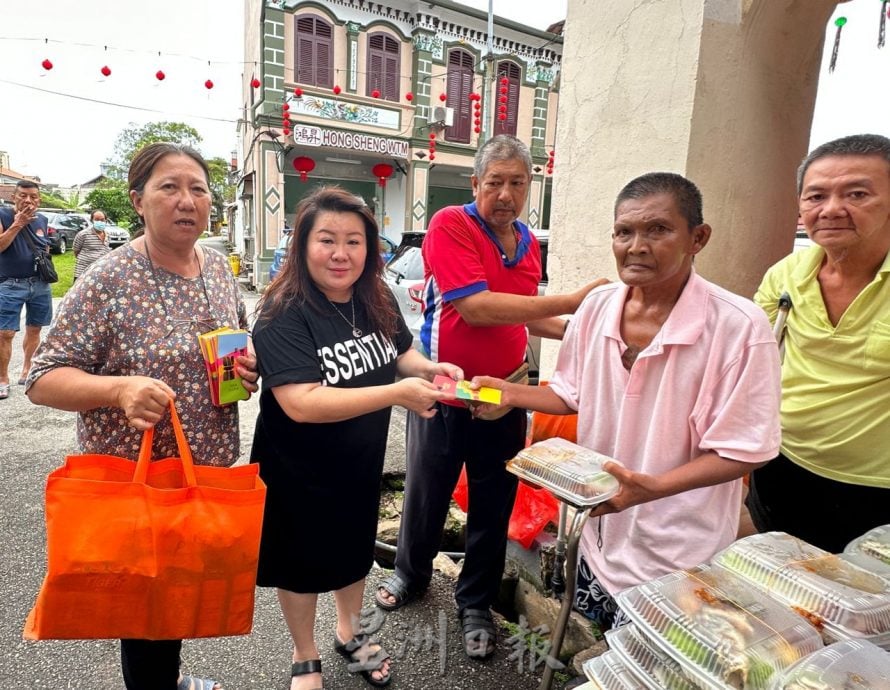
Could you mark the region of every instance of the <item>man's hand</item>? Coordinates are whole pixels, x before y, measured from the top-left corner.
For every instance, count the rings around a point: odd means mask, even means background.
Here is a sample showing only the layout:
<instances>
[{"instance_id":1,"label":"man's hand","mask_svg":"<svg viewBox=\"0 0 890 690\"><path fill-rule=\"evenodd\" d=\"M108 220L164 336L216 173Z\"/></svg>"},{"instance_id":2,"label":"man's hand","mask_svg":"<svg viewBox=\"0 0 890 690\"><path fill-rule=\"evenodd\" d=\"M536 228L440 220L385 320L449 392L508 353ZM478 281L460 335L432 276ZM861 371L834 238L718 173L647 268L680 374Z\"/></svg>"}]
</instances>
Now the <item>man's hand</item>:
<instances>
[{"instance_id":1,"label":"man's hand","mask_svg":"<svg viewBox=\"0 0 890 690\"><path fill-rule=\"evenodd\" d=\"M129 425L139 430L144 431L154 426L163 416L168 408L170 400L177 398L175 392L163 381L143 376L125 376L120 378L120 382L117 393L117 404L124 412L128 420Z\"/></svg>"},{"instance_id":2,"label":"man's hand","mask_svg":"<svg viewBox=\"0 0 890 690\"><path fill-rule=\"evenodd\" d=\"M569 294L574 304L571 313L575 312L589 292L598 287L609 283L610 281L605 278L599 278L594 281L586 285L572 293Z\"/></svg>"},{"instance_id":3,"label":"man's hand","mask_svg":"<svg viewBox=\"0 0 890 690\"><path fill-rule=\"evenodd\" d=\"M603 465L603 469L613 475L618 481L620 487L618 493L609 500L595 507L590 514L590 518L623 511L630 507L660 498L666 495L661 489L658 477L644 473L634 472L615 462L607 462Z\"/></svg>"}]
</instances>

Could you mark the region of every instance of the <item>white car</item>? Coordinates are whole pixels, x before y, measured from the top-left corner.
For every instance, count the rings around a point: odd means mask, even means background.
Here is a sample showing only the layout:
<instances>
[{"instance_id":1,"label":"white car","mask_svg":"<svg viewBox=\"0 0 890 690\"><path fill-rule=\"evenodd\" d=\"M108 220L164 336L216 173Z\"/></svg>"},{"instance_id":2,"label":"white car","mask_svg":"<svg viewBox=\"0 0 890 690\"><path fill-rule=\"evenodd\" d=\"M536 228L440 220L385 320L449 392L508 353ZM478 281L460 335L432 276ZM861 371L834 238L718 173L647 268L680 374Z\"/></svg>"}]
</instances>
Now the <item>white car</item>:
<instances>
[{"instance_id":1,"label":"white car","mask_svg":"<svg viewBox=\"0 0 890 690\"><path fill-rule=\"evenodd\" d=\"M420 330L423 324L423 295L424 279L421 246L426 232L411 231L403 234L400 245L384 269L384 279L396 298L401 313L413 335L415 348L426 354L420 342ZM530 378L533 382L537 381L540 362L540 337L530 335L526 354ZM538 288L538 295L544 295L548 281L547 264L549 237L549 230L533 230L541 246L542 269L542 280Z\"/></svg>"}]
</instances>

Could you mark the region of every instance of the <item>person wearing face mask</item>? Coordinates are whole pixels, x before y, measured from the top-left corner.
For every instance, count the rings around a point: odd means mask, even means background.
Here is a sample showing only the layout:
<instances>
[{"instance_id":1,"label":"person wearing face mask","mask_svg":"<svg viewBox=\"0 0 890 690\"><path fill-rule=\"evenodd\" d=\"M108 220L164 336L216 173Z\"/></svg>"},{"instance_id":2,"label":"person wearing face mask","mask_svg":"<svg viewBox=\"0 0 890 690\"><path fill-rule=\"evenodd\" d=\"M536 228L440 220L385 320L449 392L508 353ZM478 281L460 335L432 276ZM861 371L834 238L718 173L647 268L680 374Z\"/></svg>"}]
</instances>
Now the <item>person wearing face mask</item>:
<instances>
[{"instance_id":1,"label":"person wearing face mask","mask_svg":"<svg viewBox=\"0 0 890 690\"><path fill-rule=\"evenodd\" d=\"M90 226L81 231L76 235L73 245L73 249L76 259L74 274L75 281L97 260L111 251L105 231L107 224L106 214L101 209L95 209L90 216Z\"/></svg>"}]
</instances>

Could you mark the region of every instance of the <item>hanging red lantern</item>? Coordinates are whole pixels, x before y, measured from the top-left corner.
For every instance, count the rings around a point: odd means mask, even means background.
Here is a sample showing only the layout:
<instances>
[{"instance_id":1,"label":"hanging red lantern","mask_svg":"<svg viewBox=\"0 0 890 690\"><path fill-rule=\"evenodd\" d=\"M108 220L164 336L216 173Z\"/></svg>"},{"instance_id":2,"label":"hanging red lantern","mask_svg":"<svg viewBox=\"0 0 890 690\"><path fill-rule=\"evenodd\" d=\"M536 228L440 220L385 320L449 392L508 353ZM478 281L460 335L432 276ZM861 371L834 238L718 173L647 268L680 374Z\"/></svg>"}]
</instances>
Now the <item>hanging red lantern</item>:
<instances>
[{"instance_id":1,"label":"hanging red lantern","mask_svg":"<svg viewBox=\"0 0 890 690\"><path fill-rule=\"evenodd\" d=\"M387 179L393 174L393 166L385 163L380 163L372 166L372 172L378 179L378 183L381 188L385 188Z\"/></svg>"},{"instance_id":2,"label":"hanging red lantern","mask_svg":"<svg viewBox=\"0 0 890 690\"><path fill-rule=\"evenodd\" d=\"M111 74L111 69L106 65L100 69L101 74L106 77L110 76Z\"/></svg>"},{"instance_id":3,"label":"hanging red lantern","mask_svg":"<svg viewBox=\"0 0 890 690\"><path fill-rule=\"evenodd\" d=\"M431 161L435 160L435 155L434 153L430 153L429 158L430 162Z\"/></svg>"},{"instance_id":4,"label":"hanging red lantern","mask_svg":"<svg viewBox=\"0 0 890 690\"><path fill-rule=\"evenodd\" d=\"M288 136L291 134L291 130L288 128L286 127L282 129L284 136Z\"/></svg>"},{"instance_id":5,"label":"hanging red lantern","mask_svg":"<svg viewBox=\"0 0 890 690\"><path fill-rule=\"evenodd\" d=\"M498 115L498 119L501 121L505 121L507 118L507 117L506 113L503 113L503 112Z\"/></svg>"},{"instance_id":6,"label":"hanging red lantern","mask_svg":"<svg viewBox=\"0 0 890 690\"><path fill-rule=\"evenodd\" d=\"M298 87L294 89L294 94L296 98L302 98L303 94L303 92L301 88Z\"/></svg>"},{"instance_id":7,"label":"hanging red lantern","mask_svg":"<svg viewBox=\"0 0 890 690\"><path fill-rule=\"evenodd\" d=\"M444 93L443 93L439 95L439 100L443 102L445 102L447 99L447 95Z\"/></svg>"},{"instance_id":8,"label":"hanging red lantern","mask_svg":"<svg viewBox=\"0 0 890 690\"><path fill-rule=\"evenodd\" d=\"M292 164L295 170L299 172L301 181L305 183L308 179L308 173L312 171L316 165L314 159L304 156L299 156L294 159Z\"/></svg>"},{"instance_id":9,"label":"hanging red lantern","mask_svg":"<svg viewBox=\"0 0 890 690\"><path fill-rule=\"evenodd\" d=\"M371 94L372 97L376 99L376 98L380 98L380 91L376 89L374 89Z\"/></svg>"},{"instance_id":10,"label":"hanging red lantern","mask_svg":"<svg viewBox=\"0 0 890 690\"><path fill-rule=\"evenodd\" d=\"M254 77L251 81L251 84L252 88L258 88L261 86L261 82L258 78Z\"/></svg>"},{"instance_id":11,"label":"hanging red lantern","mask_svg":"<svg viewBox=\"0 0 890 690\"><path fill-rule=\"evenodd\" d=\"M505 113L507 110L507 106L504 104L502 104L498 106L498 109L500 113Z\"/></svg>"},{"instance_id":12,"label":"hanging red lantern","mask_svg":"<svg viewBox=\"0 0 890 690\"><path fill-rule=\"evenodd\" d=\"M503 104L507 103L508 99L507 96L502 95L502 96L499 97L499 102Z\"/></svg>"},{"instance_id":13,"label":"hanging red lantern","mask_svg":"<svg viewBox=\"0 0 890 690\"><path fill-rule=\"evenodd\" d=\"M481 132L481 128L479 126L475 126L474 128L474 132L478 134Z\"/></svg>"},{"instance_id":14,"label":"hanging red lantern","mask_svg":"<svg viewBox=\"0 0 890 690\"><path fill-rule=\"evenodd\" d=\"M290 109L290 107L288 103L286 102L282 104L282 109L284 112L288 112Z\"/></svg>"},{"instance_id":15,"label":"hanging red lantern","mask_svg":"<svg viewBox=\"0 0 890 690\"><path fill-rule=\"evenodd\" d=\"M339 85L335 85L332 90L335 95L339 95L341 92L341 88Z\"/></svg>"},{"instance_id":16,"label":"hanging red lantern","mask_svg":"<svg viewBox=\"0 0 890 690\"><path fill-rule=\"evenodd\" d=\"M53 63L48 59L44 59L41 64L43 68L44 69L48 71L52 69L53 67Z\"/></svg>"},{"instance_id":17,"label":"hanging red lantern","mask_svg":"<svg viewBox=\"0 0 890 690\"><path fill-rule=\"evenodd\" d=\"M502 86L500 89L500 93L503 94L507 94L508 92L508 87L506 86Z\"/></svg>"},{"instance_id":18,"label":"hanging red lantern","mask_svg":"<svg viewBox=\"0 0 890 690\"><path fill-rule=\"evenodd\" d=\"M429 139L431 140L435 140L436 138L436 133L433 131L432 130L429 134Z\"/></svg>"},{"instance_id":19,"label":"hanging red lantern","mask_svg":"<svg viewBox=\"0 0 890 690\"><path fill-rule=\"evenodd\" d=\"M413 99L414 97L412 92L408 92L405 96L406 100L409 102L413 101Z\"/></svg>"},{"instance_id":20,"label":"hanging red lantern","mask_svg":"<svg viewBox=\"0 0 890 690\"><path fill-rule=\"evenodd\" d=\"M204 84L205 88L209 90L213 88L214 84L212 80L208 79L204 82Z\"/></svg>"},{"instance_id":21,"label":"hanging red lantern","mask_svg":"<svg viewBox=\"0 0 890 690\"><path fill-rule=\"evenodd\" d=\"M503 85L507 85L509 84L509 80L506 76L501 78L501 84Z\"/></svg>"},{"instance_id":22,"label":"hanging red lantern","mask_svg":"<svg viewBox=\"0 0 890 690\"><path fill-rule=\"evenodd\" d=\"M162 70L158 70L155 75L155 76L158 81L162 81L164 80L166 76L164 72Z\"/></svg>"}]
</instances>

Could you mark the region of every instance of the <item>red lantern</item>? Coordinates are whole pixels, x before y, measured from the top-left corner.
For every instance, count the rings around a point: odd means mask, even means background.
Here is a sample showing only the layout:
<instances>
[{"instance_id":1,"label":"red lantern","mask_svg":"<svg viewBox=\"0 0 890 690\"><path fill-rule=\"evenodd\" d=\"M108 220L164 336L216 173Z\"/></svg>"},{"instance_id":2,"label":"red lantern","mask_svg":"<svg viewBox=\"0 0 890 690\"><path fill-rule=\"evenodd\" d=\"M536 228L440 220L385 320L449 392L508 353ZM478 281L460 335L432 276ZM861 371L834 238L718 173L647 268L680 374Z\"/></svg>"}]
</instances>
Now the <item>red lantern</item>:
<instances>
[{"instance_id":1,"label":"red lantern","mask_svg":"<svg viewBox=\"0 0 890 690\"><path fill-rule=\"evenodd\" d=\"M500 89L500 93L503 94L507 94L508 92L508 87L506 86L502 86Z\"/></svg>"},{"instance_id":2,"label":"red lantern","mask_svg":"<svg viewBox=\"0 0 890 690\"><path fill-rule=\"evenodd\" d=\"M506 77L502 77L501 82L502 85L508 85L509 83L509 79Z\"/></svg>"},{"instance_id":3,"label":"red lantern","mask_svg":"<svg viewBox=\"0 0 890 690\"><path fill-rule=\"evenodd\" d=\"M479 126L475 126L474 128L474 132L478 134L481 132L481 128Z\"/></svg>"},{"instance_id":4,"label":"red lantern","mask_svg":"<svg viewBox=\"0 0 890 690\"><path fill-rule=\"evenodd\" d=\"M290 109L290 107L288 103L286 102L282 104L282 109L285 113L289 111Z\"/></svg>"},{"instance_id":5,"label":"red lantern","mask_svg":"<svg viewBox=\"0 0 890 690\"><path fill-rule=\"evenodd\" d=\"M305 183L308 179L308 173L314 169L315 165L314 159L304 156L299 156L294 159L292 164L296 171L299 172L301 181Z\"/></svg>"},{"instance_id":6,"label":"red lantern","mask_svg":"<svg viewBox=\"0 0 890 690\"><path fill-rule=\"evenodd\" d=\"M435 160L435 155L434 153L430 153L429 158L430 162L431 161Z\"/></svg>"},{"instance_id":7,"label":"red lantern","mask_svg":"<svg viewBox=\"0 0 890 690\"><path fill-rule=\"evenodd\" d=\"M213 88L214 84L212 80L208 79L204 82L204 84L205 88L209 90Z\"/></svg>"},{"instance_id":8,"label":"red lantern","mask_svg":"<svg viewBox=\"0 0 890 690\"><path fill-rule=\"evenodd\" d=\"M439 95L439 100L443 102L445 102L447 99L447 95L444 93L443 93Z\"/></svg>"},{"instance_id":9,"label":"red lantern","mask_svg":"<svg viewBox=\"0 0 890 690\"><path fill-rule=\"evenodd\" d=\"M507 96L503 95L499 97L499 102L503 104L507 103L508 99Z\"/></svg>"},{"instance_id":10,"label":"red lantern","mask_svg":"<svg viewBox=\"0 0 890 690\"><path fill-rule=\"evenodd\" d=\"M251 81L251 84L252 88L258 88L261 86L261 82L258 78L254 77Z\"/></svg>"},{"instance_id":11,"label":"red lantern","mask_svg":"<svg viewBox=\"0 0 890 690\"><path fill-rule=\"evenodd\" d=\"M100 69L101 74L106 77L110 76L111 74L111 69L106 65Z\"/></svg>"},{"instance_id":12,"label":"red lantern","mask_svg":"<svg viewBox=\"0 0 890 690\"><path fill-rule=\"evenodd\" d=\"M155 75L155 76L158 81L162 81L164 80L166 76L164 72L162 70L158 70Z\"/></svg>"},{"instance_id":13,"label":"red lantern","mask_svg":"<svg viewBox=\"0 0 890 690\"><path fill-rule=\"evenodd\" d=\"M500 113L505 113L507 110L507 106L504 104L500 104L502 105L499 105L498 109Z\"/></svg>"},{"instance_id":14,"label":"red lantern","mask_svg":"<svg viewBox=\"0 0 890 690\"><path fill-rule=\"evenodd\" d=\"M432 131L429 134L429 139L431 140L435 140L436 138L436 133Z\"/></svg>"},{"instance_id":15,"label":"red lantern","mask_svg":"<svg viewBox=\"0 0 890 690\"><path fill-rule=\"evenodd\" d=\"M507 117L506 113L501 113L497 116L500 121L504 121L508 118Z\"/></svg>"},{"instance_id":16,"label":"red lantern","mask_svg":"<svg viewBox=\"0 0 890 690\"><path fill-rule=\"evenodd\" d=\"M53 67L53 63L48 59L44 59L41 64L44 69L48 71L52 69Z\"/></svg>"},{"instance_id":17,"label":"red lantern","mask_svg":"<svg viewBox=\"0 0 890 690\"><path fill-rule=\"evenodd\" d=\"M332 90L335 95L339 95L341 93L341 89L339 85L335 85Z\"/></svg>"},{"instance_id":18,"label":"red lantern","mask_svg":"<svg viewBox=\"0 0 890 690\"><path fill-rule=\"evenodd\" d=\"M413 93L409 92L405 95L406 100L409 102L413 101Z\"/></svg>"},{"instance_id":19,"label":"red lantern","mask_svg":"<svg viewBox=\"0 0 890 690\"><path fill-rule=\"evenodd\" d=\"M294 89L294 94L296 98L302 98L303 94L303 92L301 88L298 87Z\"/></svg>"},{"instance_id":20,"label":"red lantern","mask_svg":"<svg viewBox=\"0 0 890 690\"><path fill-rule=\"evenodd\" d=\"M380 163L372 166L372 172L378 179L378 184L383 189L386 185L386 180L393 174L393 166L385 163Z\"/></svg>"},{"instance_id":21,"label":"red lantern","mask_svg":"<svg viewBox=\"0 0 890 690\"><path fill-rule=\"evenodd\" d=\"M375 99L380 97L380 91L376 89L374 89L371 94L372 97L375 98Z\"/></svg>"}]
</instances>

